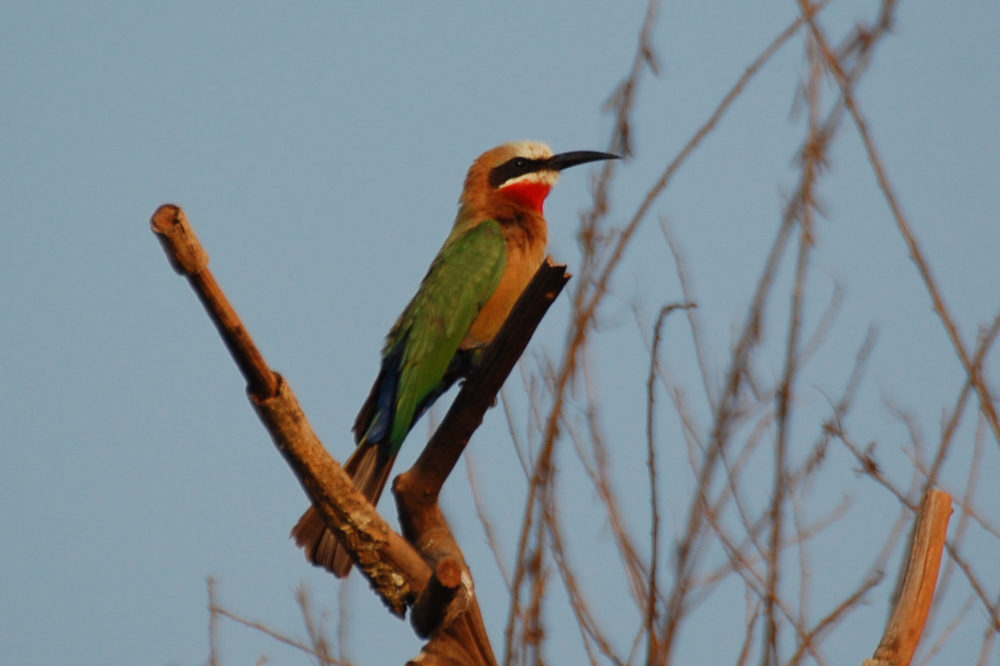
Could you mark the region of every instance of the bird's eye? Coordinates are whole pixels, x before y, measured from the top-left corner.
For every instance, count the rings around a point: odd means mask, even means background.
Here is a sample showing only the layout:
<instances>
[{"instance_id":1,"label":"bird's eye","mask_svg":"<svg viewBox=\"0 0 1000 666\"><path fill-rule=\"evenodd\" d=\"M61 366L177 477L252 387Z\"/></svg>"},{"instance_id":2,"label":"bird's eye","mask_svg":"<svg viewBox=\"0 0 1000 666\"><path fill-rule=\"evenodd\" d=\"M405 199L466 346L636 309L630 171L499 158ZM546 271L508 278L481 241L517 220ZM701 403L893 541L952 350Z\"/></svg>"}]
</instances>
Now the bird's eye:
<instances>
[{"instance_id":1,"label":"bird's eye","mask_svg":"<svg viewBox=\"0 0 1000 666\"><path fill-rule=\"evenodd\" d=\"M514 166L518 169L523 169L527 167L528 163L527 159L519 157L514 160Z\"/></svg>"}]
</instances>

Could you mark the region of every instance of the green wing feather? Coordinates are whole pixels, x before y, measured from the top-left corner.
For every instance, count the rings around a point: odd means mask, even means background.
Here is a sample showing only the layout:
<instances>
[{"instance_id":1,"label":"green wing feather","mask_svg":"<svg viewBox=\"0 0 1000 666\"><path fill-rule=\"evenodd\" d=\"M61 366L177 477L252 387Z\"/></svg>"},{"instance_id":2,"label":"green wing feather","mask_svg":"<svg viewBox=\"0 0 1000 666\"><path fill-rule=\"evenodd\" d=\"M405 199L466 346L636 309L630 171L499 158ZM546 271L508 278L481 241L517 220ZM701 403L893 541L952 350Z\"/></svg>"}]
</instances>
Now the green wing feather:
<instances>
[{"instance_id":1,"label":"green wing feather","mask_svg":"<svg viewBox=\"0 0 1000 666\"><path fill-rule=\"evenodd\" d=\"M505 238L500 224L494 221L486 221L448 239L433 262L418 291L389 334L383 354L387 357L403 345L399 369L400 374L390 437L392 448L398 450L412 425L419 405L440 383L461 342L484 305L497 288L505 271L507 255Z\"/></svg>"},{"instance_id":2,"label":"green wing feather","mask_svg":"<svg viewBox=\"0 0 1000 666\"><path fill-rule=\"evenodd\" d=\"M373 504L377 501L387 479L395 456L418 414L443 388L443 378L463 339L484 305L497 288L506 269L507 253L503 230L497 222L487 221L473 227L461 226L454 230L433 262L418 291L389 334L383 353L382 368L353 428L360 444L344 467ZM347 575L352 565L352 558L324 523L314 507L310 507L293 530L292 534L314 564L326 567L340 577Z\"/></svg>"}]
</instances>

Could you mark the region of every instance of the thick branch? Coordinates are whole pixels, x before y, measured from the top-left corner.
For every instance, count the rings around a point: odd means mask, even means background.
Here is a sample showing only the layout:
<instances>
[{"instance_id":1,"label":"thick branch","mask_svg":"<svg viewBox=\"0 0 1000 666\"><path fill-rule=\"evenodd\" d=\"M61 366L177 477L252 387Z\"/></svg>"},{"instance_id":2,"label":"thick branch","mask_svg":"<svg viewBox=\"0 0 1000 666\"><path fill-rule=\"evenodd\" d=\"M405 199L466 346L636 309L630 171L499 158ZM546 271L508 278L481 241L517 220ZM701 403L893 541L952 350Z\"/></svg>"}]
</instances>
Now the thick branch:
<instances>
[{"instance_id":1,"label":"thick branch","mask_svg":"<svg viewBox=\"0 0 1000 666\"><path fill-rule=\"evenodd\" d=\"M394 614L401 616L426 585L431 572L420 556L404 538L393 530L355 486L339 464L331 457L312 429L287 383L281 380L277 395L261 400L251 394L251 401L278 448L302 484L309 498L328 524L356 556L358 565L373 587Z\"/></svg>"},{"instance_id":2,"label":"thick branch","mask_svg":"<svg viewBox=\"0 0 1000 666\"><path fill-rule=\"evenodd\" d=\"M426 585L431 572L415 550L382 519L320 442L287 383L269 367L208 268L208 257L180 207L170 204L159 207L150 221L175 269L186 276L217 327L226 345L247 381L251 401L278 448L302 484L307 494L331 528L358 557L359 566L388 607L400 617Z\"/></svg>"},{"instance_id":3,"label":"thick branch","mask_svg":"<svg viewBox=\"0 0 1000 666\"><path fill-rule=\"evenodd\" d=\"M925 496L916 517L905 573L896 604L881 641L872 659L865 660L864 666L909 666L918 644L933 600L942 552L945 544L948 523L952 512L951 497L947 492L931 489Z\"/></svg>"},{"instance_id":4,"label":"thick branch","mask_svg":"<svg viewBox=\"0 0 1000 666\"><path fill-rule=\"evenodd\" d=\"M440 560L434 568L434 573L418 599L414 604L411 614L411 622L419 636L426 638L445 621L447 609L458 593L462 582L463 567L461 563L454 559L446 557Z\"/></svg>"},{"instance_id":5,"label":"thick branch","mask_svg":"<svg viewBox=\"0 0 1000 666\"><path fill-rule=\"evenodd\" d=\"M277 392L278 377L272 372L243 325L235 310L208 268L209 258L181 208L172 204L164 204L156 210L151 219L151 226L164 248L172 265L178 273L186 276L203 304L248 384L248 389L252 394L264 397L273 395Z\"/></svg>"}]
</instances>

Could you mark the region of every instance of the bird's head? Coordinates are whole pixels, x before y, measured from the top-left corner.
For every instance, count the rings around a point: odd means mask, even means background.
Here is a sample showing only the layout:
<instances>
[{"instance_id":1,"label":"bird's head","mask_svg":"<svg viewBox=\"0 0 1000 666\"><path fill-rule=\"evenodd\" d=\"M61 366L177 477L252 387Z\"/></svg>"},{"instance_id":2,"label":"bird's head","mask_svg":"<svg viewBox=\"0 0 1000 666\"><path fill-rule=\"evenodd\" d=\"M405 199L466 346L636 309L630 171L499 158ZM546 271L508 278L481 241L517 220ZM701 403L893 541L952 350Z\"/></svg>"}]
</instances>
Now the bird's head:
<instances>
[{"instance_id":1,"label":"bird's head","mask_svg":"<svg viewBox=\"0 0 1000 666\"><path fill-rule=\"evenodd\" d=\"M556 154L545 144L537 141L518 141L501 145L482 154L469 169L461 200L462 204L471 204L478 200L497 197L520 206L524 206L541 213L545 198L557 181L561 170L580 164L593 161L619 158L613 154L591 151L579 151Z\"/></svg>"}]
</instances>

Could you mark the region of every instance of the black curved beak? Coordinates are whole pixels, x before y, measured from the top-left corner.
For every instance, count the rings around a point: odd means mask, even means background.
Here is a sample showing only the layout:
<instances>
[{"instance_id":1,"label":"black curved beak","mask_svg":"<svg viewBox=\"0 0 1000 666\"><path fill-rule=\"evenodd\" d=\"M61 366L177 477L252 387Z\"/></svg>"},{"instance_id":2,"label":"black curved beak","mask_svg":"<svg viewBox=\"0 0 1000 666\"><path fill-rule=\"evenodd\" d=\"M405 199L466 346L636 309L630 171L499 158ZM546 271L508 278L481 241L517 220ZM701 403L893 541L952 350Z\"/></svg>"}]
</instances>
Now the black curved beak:
<instances>
[{"instance_id":1,"label":"black curved beak","mask_svg":"<svg viewBox=\"0 0 1000 666\"><path fill-rule=\"evenodd\" d=\"M593 151L573 151L555 155L543 162L540 166L544 169L548 169L560 171L570 167L589 162L601 160L616 159L621 159L616 155L608 153Z\"/></svg>"}]
</instances>

